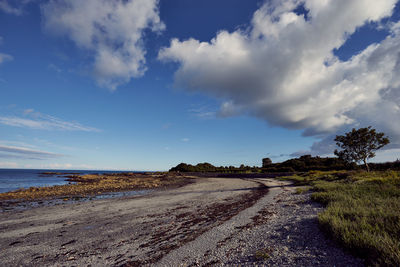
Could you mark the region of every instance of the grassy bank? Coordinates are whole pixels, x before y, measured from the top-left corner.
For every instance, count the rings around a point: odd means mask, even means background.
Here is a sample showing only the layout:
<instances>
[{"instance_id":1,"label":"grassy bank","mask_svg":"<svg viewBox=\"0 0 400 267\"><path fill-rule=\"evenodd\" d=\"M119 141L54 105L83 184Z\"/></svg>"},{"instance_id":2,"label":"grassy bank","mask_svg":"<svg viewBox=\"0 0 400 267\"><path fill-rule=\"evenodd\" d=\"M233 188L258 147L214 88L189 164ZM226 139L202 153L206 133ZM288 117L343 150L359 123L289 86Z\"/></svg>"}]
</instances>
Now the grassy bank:
<instances>
[{"instance_id":1,"label":"grassy bank","mask_svg":"<svg viewBox=\"0 0 400 267\"><path fill-rule=\"evenodd\" d=\"M148 174L126 173L118 173L119 174L96 175L98 174L82 175L73 175L68 179L73 183L59 186L43 187L33 187L0 194L0 201L11 200L34 200L58 197L63 197L67 198L72 197L83 197L110 192L114 192L147 189L178 185L185 183L186 179L183 177L175 175L163 174Z\"/></svg>"},{"instance_id":2,"label":"grassy bank","mask_svg":"<svg viewBox=\"0 0 400 267\"><path fill-rule=\"evenodd\" d=\"M311 172L286 178L293 180L300 185L311 185L312 199L326 205L326 209L319 216L320 227L325 231L335 240L357 256L366 259L367 264L371 266L400 266L400 173L392 171L384 172Z\"/></svg>"}]
</instances>

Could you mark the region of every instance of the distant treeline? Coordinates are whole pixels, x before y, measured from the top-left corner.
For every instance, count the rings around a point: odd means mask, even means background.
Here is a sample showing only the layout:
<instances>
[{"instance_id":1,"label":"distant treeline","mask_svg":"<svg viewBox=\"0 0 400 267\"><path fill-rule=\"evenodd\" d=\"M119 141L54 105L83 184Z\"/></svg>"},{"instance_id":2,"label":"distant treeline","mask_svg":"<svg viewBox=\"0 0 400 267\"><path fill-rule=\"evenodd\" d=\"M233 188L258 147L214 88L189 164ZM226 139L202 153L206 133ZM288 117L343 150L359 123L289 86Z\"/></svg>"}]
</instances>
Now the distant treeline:
<instances>
[{"instance_id":1,"label":"distant treeline","mask_svg":"<svg viewBox=\"0 0 400 267\"><path fill-rule=\"evenodd\" d=\"M260 168L255 166L253 167L241 165L240 167L228 166L222 166L218 167L213 165L209 163L200 163L196 165L194 165L183 163L181 163L174 167L169 170L171 172L211 172L226 173L247 172L258 172Z\"/></svg>"},{"instance_id":2,"label":"distant treeline","mask_svg":"<svg viewBox=\"0 0 400 267\"><path fill-rule=\"evenodd\" d=\"M298 158L288 160L281 163L272 163L268 165L263 164L262 172L301 172L315 170L327 171L336 170L346 170L353 169L357 166L354 164L350 164L338 158L334 157L313 157L310 155L305 155ZM265 159L262 161L265 162Z\"/></svg>"},{"instance_id":3,"label":"distant treeline","mask_svg":"<svg viewBox=\"0 0 400 267\"><path fill-rule=\"evenodd\" d=\"M376 171L393 170L400 170L400 161L398 158L397 160L393 162L377 163L369 163L370 169Z\"/></svg>"},{"instance_id":4,"label":"distant treeline","mask_svg":"<svg viewBox=\"0 0 400 267\"><path fill-rule=\"evenodd\" d=\"M298 158L292 159L279 163L273 163L269 158L265 158L262 160L263 166L261 167L240 165L240 167L228 166L215 166L209 163L201 163L194 165L183 163L178 164L177 166L170 169L171 172L207 172L230 173L253 173L290 172L302 172L314 170L328 171L333 170L354 170L360 167L354 163L350 164L336 157L313 157L310 155L306 155ZM398 160L394 162L380 163L370 163L371 170L386 170L390 169L395 170L400 170L400 161Z\"/></svg>"}]
</instances>

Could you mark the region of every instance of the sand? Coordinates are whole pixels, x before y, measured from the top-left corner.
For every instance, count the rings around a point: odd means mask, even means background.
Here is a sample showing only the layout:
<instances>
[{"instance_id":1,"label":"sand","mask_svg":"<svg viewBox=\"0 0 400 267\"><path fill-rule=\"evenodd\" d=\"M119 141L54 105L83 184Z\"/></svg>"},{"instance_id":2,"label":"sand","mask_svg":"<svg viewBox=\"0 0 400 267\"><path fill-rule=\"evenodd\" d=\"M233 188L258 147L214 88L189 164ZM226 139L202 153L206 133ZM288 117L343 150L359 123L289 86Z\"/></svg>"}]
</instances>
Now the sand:
<instances>
[{"instance_id":1,"label":"sand","mask_svg":"<svg viewBox=\"0 0 400 267\"><path fill-rule=\"evenodd\" d=\"M350 256L323 235L318 228L317 215L323 208L309 201L309 195L296 195L290 183L264 178L245 179L235 178L194 178L193 183L178 188L157 190L146 195L46 206L20 211L11 211L0 213L0 261L3 266L202 266L291 266L298 264L305 266L355 266L362 265L361 261Z\"/></svg>"}]
</instances>

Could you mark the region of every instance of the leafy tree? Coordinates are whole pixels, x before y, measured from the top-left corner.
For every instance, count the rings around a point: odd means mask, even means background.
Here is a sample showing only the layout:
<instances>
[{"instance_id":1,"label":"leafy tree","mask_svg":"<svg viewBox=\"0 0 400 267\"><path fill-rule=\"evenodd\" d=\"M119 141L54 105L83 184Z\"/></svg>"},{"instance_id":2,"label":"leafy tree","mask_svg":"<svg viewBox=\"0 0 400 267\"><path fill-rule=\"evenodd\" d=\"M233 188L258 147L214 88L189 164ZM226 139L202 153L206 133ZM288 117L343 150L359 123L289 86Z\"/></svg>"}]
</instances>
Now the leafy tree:
<instances>
[{"instance_id":1,"label":"leafy tree","mask_svg":"<svg viewBox=\"0 0 400 267\"><path fill-rule=\"evenodd\" d=\"M347 162L363 162L368 172L370 171L367 161L369 158L373 158L375 155L374 151L379 149L386 145L390 142L388 138L384 133L377 133L375 129L370 126L366 128L361 128L357 130L353 128L351 132L345 133L345 135L337 135L335 139L336 143L342 150L335 150L334 154Z\"/></svg>"},{"instance_id":2,"label":"leafy tree","mask_svg":"<svg viewBox=\"0 0 400 267\"><path fill-rule=\"evenodd\" d=\"M271 165L272 164L272 160L269 158L263 158L262 161L262 167L265 168Z\"/></svg>"}]
</instances>

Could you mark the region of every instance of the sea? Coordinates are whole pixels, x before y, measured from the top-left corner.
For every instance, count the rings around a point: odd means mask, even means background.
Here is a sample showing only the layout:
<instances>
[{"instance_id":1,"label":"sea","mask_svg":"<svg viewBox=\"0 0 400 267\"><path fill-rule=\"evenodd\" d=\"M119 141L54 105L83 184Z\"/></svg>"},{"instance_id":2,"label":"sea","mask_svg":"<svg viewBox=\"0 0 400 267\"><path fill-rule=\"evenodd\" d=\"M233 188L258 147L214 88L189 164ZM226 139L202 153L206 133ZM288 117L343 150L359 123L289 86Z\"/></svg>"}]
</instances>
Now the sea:
<instances>
[{"instance_id":1,"label":"sea","mask_svg":"<svg viewBox=\"0 0 400 267\"><path fill-rule=\"evenodd\" d=\"M45 169L47 170L39 169L0 169L0 193L12 191L19 189L33 187L41 187L57 185L63 185L68 183L66 175L71 174L78 174L82 175L87 174L118 173L127 171L120 171L86 170L53 170ZM57 173L50 175L45 173L48 172Z\"/></svg>"}]
</instances>

